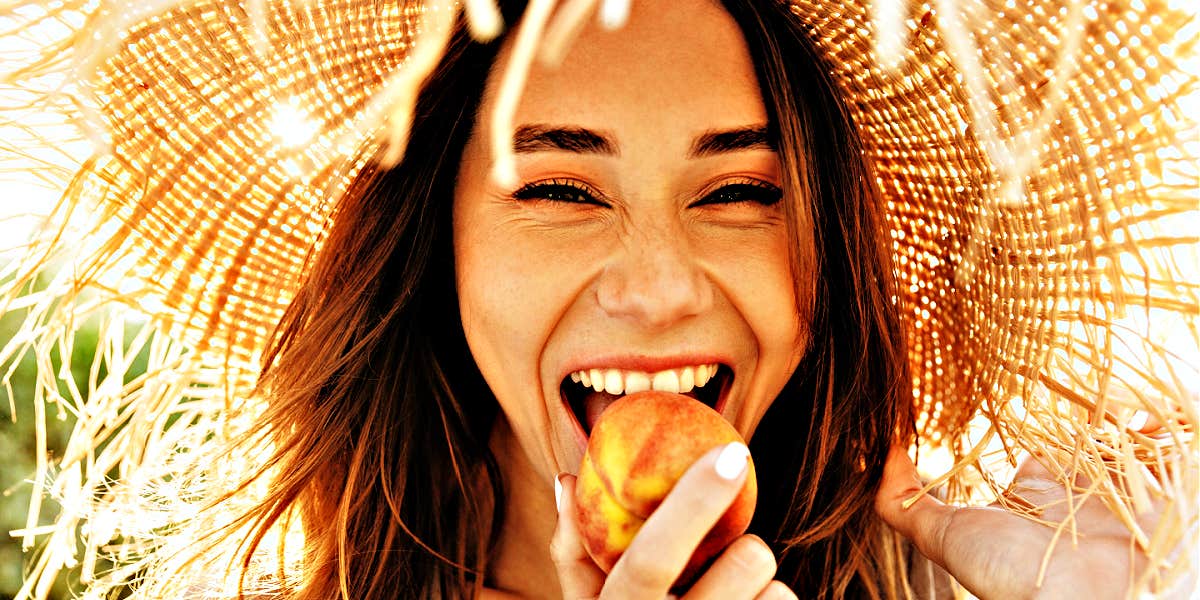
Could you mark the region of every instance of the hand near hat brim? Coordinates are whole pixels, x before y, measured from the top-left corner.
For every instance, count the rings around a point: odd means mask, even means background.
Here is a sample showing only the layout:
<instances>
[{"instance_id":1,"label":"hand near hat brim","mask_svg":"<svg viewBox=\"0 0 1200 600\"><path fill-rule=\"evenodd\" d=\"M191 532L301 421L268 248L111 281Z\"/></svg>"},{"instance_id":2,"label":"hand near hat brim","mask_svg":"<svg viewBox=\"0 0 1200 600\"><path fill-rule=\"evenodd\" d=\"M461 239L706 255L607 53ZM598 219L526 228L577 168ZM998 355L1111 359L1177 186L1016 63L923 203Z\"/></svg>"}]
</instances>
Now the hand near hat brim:
<instances>
[{"instance_id":1,"label":"hand near hat brim","mask_svg":"<svg viewBox=\"0 0 1200 600\"><path fill-rule=\"evenodd\" d=\"M1145 568L1145 554L1131 538L1130 528L1097 499L1078 492L1088 483L1077 479L1075 490L1068 490L1034 458L1023 462L1008 490L1009 499L1031 507L1030 516L1019 515L995 503L985 507L954 507L925 493L905 508L905 504L924 490L913 462L902 448L892 447L876 500L876 510L886 523L913 542L920 552L943 568L961 584L981 599L1018 598L1088 598L1092 600L1128 597ZM1164 507L1158 501L1138 520L1145 530L1153 530ZM1175 584L1174 590L1188 589L1188 585Z\"/></svg>"}]
</instances>

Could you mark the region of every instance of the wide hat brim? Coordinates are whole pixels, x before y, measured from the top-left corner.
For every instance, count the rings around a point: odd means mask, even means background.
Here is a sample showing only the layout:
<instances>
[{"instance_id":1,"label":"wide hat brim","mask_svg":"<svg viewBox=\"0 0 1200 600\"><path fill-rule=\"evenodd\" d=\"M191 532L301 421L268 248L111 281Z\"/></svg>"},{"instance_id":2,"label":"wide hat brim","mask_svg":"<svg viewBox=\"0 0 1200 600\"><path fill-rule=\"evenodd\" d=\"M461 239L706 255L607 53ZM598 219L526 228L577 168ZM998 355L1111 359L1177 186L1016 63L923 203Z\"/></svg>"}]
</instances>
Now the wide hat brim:
<instances>
[{"instance_id":1,"label":"wide hat brim","mask_svg":"<svg viewBox=\"0 0 1200 600\"><path fill-rule=\"evenodd\" d=\"M1010 455L1022 449L1070 462L1086 439L1095 470L1111 457L1133 456L1140 465L1195 463L1196 354L1200 288L1196 276L1198 148L1194 115L1184 113L1200 96L1196 63L1196 10L1174 2L1144 1L1090 5L1032 0L968 3L946 15L945 3L911 8L898 19L891 55L879 61L880 25L867 3L796 0L791 6L835 67L832 79L845 95L886 203L900 286L899 305L908 339L921 438L972 464L981 449L967 424L982 416ZM129 305L148 315L160 333L185 343L190 364L221 369L232 401L247 401L266 339L302 280L306 263L319 247L338 195L380 145L379 93L402 72L421 24L422 10L411 3L275 1L243 4L203 0L140 15L106 3L92 13L74 5L92 29L118 34L103 42L75 39L81 123L108 147L82 166L67 195L69 202L98 211L86 254L71 257L75 284L96 285L105 299ZM960 467L950 481L962 496L982 480ZM1140 432L1147 418L1173 432L1168 444ZM76 250L60 239L37 246L38 256ZM1110 495L1117 503L1133 503L1114 489ZM41 312L44 323L63 309Z\"/></svg>"},{"instance_id":2,"label":"wide hat brim","mask_svg":"<svg viewBox=\"0 0 1200 600\"><path fill-rule=\"evenodd\" d=\"M1083 11L1082 23L1071 23L1068 3L980 6L986 18L974 19L996 138L1010 151L1034 156L1015 198L1005 197L1006 175L980 139L969 88L928 7L907 16L898 67L885 70L875 59L871 16L866 3L798 2L793 7L836 66L834 80L845 93L887 202L916 387L927 434L957 433L984 397L999 400L1061 378L1064 367L1084 381L1063 382L1068 389L1096 392L1111 350L1081 348L1141 323L1130 311L1164 310L1190 317L1200 306L1197 285L1173 270L1197 240L1195 230L1180 226L1196 209L1194 146L1179 99L1195 93L1196 78L1175 63L1194 49L1194 40L1178 39L1195 17L1161 2ZM399 4L270 2L264 50L256 51L251 16L242 5L200 1L137 25L92 81L112 154L88 166L95 186L103 187L101 209L122 224L112 238L136 257L132 271L121 275L125 291L150 297L155 313L176 323L176 332L199 348L251 367L301 279L306 259L319 242L336 195L362 164L373 141L362 128L374 96L403 64L420 18L419 10ZM1062 49L1070 24L1084 27L1076 51ZM1125 388L1144 389L1149 381L1126 381ZM1052 350L1071 349L1065 364Z\"/></svg>"}]
</instances>

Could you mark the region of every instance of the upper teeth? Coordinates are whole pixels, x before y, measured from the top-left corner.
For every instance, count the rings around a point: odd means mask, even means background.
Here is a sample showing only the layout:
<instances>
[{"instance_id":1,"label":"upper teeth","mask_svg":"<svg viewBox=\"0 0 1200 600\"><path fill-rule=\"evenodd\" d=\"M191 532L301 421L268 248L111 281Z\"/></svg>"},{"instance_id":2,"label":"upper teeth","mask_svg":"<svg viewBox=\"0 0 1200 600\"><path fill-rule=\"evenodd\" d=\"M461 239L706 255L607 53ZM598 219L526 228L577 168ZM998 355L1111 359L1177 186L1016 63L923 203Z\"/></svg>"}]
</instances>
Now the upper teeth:
<instances>
[{"instance_id":1,"label":"upper teeth","mask_svg":"<svg viewBox=\"0 0 1200 600\"><path fill-rule=\"evenodd\" d=\"M717 371L718 364L705 364L661 371L651 373L616 369L594 369L582 370L571 373L570 377L572 381L601 392L612 394L630 394L642 391L652 390L676 393L686 393L705 385L710 381Z\"/></svg>"}]
</instances>

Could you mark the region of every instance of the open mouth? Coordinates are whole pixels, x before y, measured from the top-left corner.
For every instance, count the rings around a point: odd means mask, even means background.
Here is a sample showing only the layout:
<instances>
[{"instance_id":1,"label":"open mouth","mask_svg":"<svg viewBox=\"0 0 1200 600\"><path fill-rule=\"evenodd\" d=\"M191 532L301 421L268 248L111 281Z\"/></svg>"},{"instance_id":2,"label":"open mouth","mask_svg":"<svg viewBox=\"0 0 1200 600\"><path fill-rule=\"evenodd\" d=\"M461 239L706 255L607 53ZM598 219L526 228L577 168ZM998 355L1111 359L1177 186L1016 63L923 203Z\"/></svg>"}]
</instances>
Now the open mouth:
<instances>
[{"instance_id":1,"label":"open mouth","mask_svg":"<svg viewBox=\"0 0 1200 600\"><path fill-rule=\"evenodd\" d=\"M560 383L560 392L564 402L570 409L585 433L589 435L592 427L605 408L624 395L650 390L678 393L692 398L720 412L724 399L733 379L733 372L728 365L714 363L673 369L652 373L614 369L592 369L573 372Z\"/></svg>"}]
</instances>

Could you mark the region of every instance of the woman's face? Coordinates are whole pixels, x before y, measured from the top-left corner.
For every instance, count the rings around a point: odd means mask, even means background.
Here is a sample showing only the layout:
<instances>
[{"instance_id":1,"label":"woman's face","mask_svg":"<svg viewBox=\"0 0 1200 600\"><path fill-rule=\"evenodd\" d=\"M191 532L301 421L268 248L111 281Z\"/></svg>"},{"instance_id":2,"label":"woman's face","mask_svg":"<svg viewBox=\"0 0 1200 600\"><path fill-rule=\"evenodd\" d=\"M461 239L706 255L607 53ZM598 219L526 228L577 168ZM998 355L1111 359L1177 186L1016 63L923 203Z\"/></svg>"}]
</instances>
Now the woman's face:
<instances>
[{"instance_id":1,"label":"woman's face","mask_svg":"<svg viewBox=\"0 0 1200 600\"><path fill-rule=\"evenodd\" d=\"M628 25L616 31L584 30L558 69L534 64L515 117L518 185L505 187L490 178L492 160L487 131L498 78L494 73L459 171L453 214L457 281L463 325L470 349L534 469L548 479L562 471L576 472L585 449L589 420L614 398L595 389L693 389L691 394L718 409L747 439L798 363L804 341L790 267L779 158L766 134L767 116L748 53L736 23L715 2L696 0L654 9L636 3Z\"/></svg>"}]
</instances>

